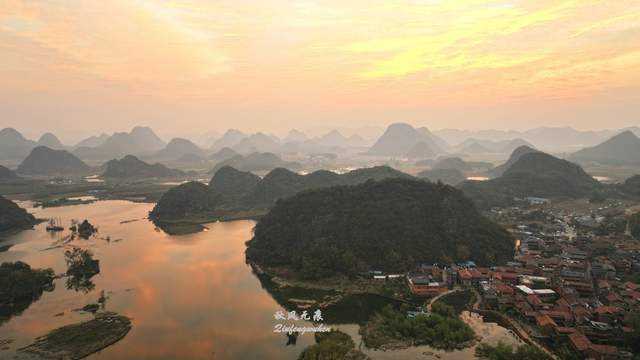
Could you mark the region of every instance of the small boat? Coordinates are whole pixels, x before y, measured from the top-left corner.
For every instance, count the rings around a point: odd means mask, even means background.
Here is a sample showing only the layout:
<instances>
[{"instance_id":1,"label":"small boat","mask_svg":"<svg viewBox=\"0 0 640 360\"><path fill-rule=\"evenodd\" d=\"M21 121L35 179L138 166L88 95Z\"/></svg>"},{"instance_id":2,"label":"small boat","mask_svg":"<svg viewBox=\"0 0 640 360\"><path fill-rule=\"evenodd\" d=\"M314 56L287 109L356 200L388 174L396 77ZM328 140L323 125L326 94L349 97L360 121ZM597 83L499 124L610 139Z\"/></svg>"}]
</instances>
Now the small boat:
<instances>
[{"instance_id":1,"label":"small boat","mask_svg":"<svg viewBox=\"0 0 640 360\"><path fill-rule=\"evenodd\" d=\"M50 219L47 226L46 225L46 230L50 232L57 232L64 231L64 227L60 225L61 223L61 221L59 219L57 220L53 218L51 219Z\"/></svg>"}]
</instances>

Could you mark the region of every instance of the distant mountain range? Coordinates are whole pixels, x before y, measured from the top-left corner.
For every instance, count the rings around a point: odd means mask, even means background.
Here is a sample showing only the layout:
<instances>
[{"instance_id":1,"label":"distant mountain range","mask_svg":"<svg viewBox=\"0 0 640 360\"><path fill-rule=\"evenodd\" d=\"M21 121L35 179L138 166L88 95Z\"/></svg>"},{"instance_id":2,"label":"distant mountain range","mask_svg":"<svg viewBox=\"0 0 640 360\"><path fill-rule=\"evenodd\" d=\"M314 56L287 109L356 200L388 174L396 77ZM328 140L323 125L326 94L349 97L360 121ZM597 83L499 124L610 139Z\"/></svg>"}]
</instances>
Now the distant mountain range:
<instances>
[{"instance_id":1,"label":"distant mountain range","mask_svg":"<svg viewBox=\"0 0 640 360\"><path fill-rule=\"evenodd\" d=\"M110 136L104 134L88 138L80 142L73 151L75 155L84 160L107 160L116 158L120 158L127 155L138 155L151 154L158 151L164 147L165 143L148 127L134 127L129 133L123 132L117 132Z\"/></svg>"},{"instance_id":2,"label":"distant mountain range","mask_svg":"<svg viewBox=\"0 0 640 360\"><path fill-rule=\"evenodd\" d=\"M85 175L90 173L92 169L76 156L65 150L54 150L44 146L39 146L34 148L31 152L20 164L17 168L16 172L20 174L36 176L68 176Z\"/></svg>"},{"instance_id":3,"label":"distant mountain range","mask_svg":"<svg viewBox=\"0 0 640 360\"><path fill-rule=\"evenodd\" d=\"M53 133L46 132L36 141L27 139L15 129L9 128L0 130L0 163L14 166L26 157L33 148L40 145L56 150L66 149L85 161L98 162L131 155L148 160L165 160L178 161L182 158L194 163L196 157L204 159L226 147L244 155L256 152L286 153L293 155L304 155L321 153L350 154L361 153L370 142L358 133L347 136L335 129L328 131L321 136L311 137L299 130L293 129L282 139L267 133L246 134L236 129L230 129L214 141L210 148L202 149L189 139L177 139L183 144L167 144L149 127L136 126L128 132L118 132L111 135L103 134L89 137L81 141L74 147L65 146ZM445 129L432 132L425 127L416 128L406 123L396 123L390 125L368 150L367 154L420 160L435 158L446 154L475 155L498 153L508 153L524 144L530 148L549 149L555 153L573 153L571 159L583 163L605 163L613 165L638 165L632 157L636 152L638 142L629 135L639 136L640 127L617 130L583 131L566 127L533 129L525 131L504 131L492 130L472 131Z\"/></svg>"},{"instance_id":4,"label":"distant mountain range","mask_svg":"<svg viewBox=\"0 0 640 360\"><path fill-rule=\"evenodd\" d=\"M570 155L569 159L581 163L597 163L613 165L640 165L640 139L631 131L624 131L601 143L595 146L583 149Z\"/></svg>"},{"instance_id":5,"label":"distant mountain range","mask_svg":"<svg viewBox=\"0 0 640 360\"><path fill-rule=\"evenodd\" d=\"M119 160L111 160L104 165L105 170L102 174L102 177L106 178L129 179L162 178L172 178L181 177L185 175L182 171L169 168L161 164L157 163L152 165L145 162L132 155L128 155Z\"/></svg>"},{"instance_id":6,"label":"distant mountain range","mask_svg":"<svg viewBox=\"0 0 640 360\"><path fill-rule=\"evenodd\" d=\"M73 154L84 160L107 160L115 158L120 158L129 154L133 154L137 155L143 152L141 147L136 143L132 136L128 133L121 132L119 133L115 133L109 137L100 145L96 147L80 147L73 150Z\"/></svg>"},{"instance_id":7,"label":"distant mountain range","mask_svg":"<svg viewBox=\"0 0 640 360\"><path fill-rule=\"evenodd\" d=\"M259 132L251 135L246 134L236 129L229 129L223 136L215 141L210 150L216 152L224 148L230 148L241 154L249 154L255 152L297 152L306 153L329 152L339 152L345 149L364 146L366 142L361 136L355 134L347 138L337 130L332 130L322 136L311 138L302 132L296 129L292 129L284 139L279 139L278 137Z\"/></svg>"},{"instance_id":8,"label":"distant mountain range","mask_svg":"<svg viewBox=\"0 0 640 360\"><path fill-rule=\"evenodd\" d=\"M510 153L520 146L527 146L533 148L535 147L525 140L518 138L507 140L495 141L470 138L464 141L457 146L451 149L451 151L469 155L491 153Z\"/></svg>"},{"instance_id":9,"label":"distant mountain range","mask_svg":"<svg viewBox=\"0 0 640 360\"><path fill-rule=\"evenodd\" d=\"M276 155L268 152L264 153L259 153L255 152L246 156L241 155L237 155L222 161L215 165L215 166L210 173L214 173L225 166L229 166L242 171L270 171L276 168L285 168L295 170L302 168L301 163L284 161Z\"/></svg>"},{"instance_id":10,"label":"distant mountain range","mask_svg":"<svg viewBox=\"0 0 640 360\"><path fill-rule=\"evenodd\" d=\"M482 130L476 131L452 129L445 129L434 131L435 134L449 143L458 146L468 139L485 140L497 142L511 140L519 138L530 144L518 144L533 147L551 149L558 151L570 151L577 148L593 146L623 131L631 131L640 137L640 127L633 127L616 130L578 130L568 127L542 127L523 131Z\"/></svg>"},{"instance_id":11,"label":"distant mountain range","mask_svg":"<svg viewBox=\"0 0 640 360\"><path fill-rule=\"evenodd\" d=\"M439 139L425 128L417 129L410 125L405 123L396 123L390 125L383 134L368 151L369 155L390 156L406 156L412 152L417 144L423 143L425 145L420 145L424 150L425 146L436 155L444 154L446 152L441 145L443 140Z\"/></svg>"}]
</instances>

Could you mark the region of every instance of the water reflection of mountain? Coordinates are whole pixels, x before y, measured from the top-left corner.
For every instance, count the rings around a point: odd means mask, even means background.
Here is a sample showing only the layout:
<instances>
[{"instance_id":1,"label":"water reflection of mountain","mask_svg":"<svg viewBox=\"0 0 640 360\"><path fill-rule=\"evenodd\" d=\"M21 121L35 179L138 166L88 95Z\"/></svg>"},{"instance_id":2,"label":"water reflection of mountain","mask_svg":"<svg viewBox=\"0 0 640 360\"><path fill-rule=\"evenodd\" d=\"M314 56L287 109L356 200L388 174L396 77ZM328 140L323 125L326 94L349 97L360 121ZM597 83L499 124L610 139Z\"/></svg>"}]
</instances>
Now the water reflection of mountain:
<instances>
[{"instance_id":1,"label":"water reflection of mountain","mask_svg":"<svg viewBox=\"0 0 640 360\"><path fill-rule=\"evenodd\" d=\"M288 311L296 311L321 309L324 323L333 324L362 324L368 320L370 316L378 312L388 304L399 307L401 302L374 294L352 294L346 295L334 291L287 286L282 287L272 281L271 276L253 271L253 273L259 280L263 289L281 306Z\"/></svg>"}]
</instances>

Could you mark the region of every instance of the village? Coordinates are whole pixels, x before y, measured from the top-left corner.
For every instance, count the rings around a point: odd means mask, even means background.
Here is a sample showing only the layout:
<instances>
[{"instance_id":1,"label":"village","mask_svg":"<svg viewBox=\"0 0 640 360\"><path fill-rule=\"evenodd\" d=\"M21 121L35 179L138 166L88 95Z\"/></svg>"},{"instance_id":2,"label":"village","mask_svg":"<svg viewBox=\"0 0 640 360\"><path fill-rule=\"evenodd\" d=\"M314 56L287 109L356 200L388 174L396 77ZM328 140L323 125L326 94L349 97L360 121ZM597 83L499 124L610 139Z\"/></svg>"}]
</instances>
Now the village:
<instances>
[{"instance_id":1,"label":"village","mask_svg":"<svg viewBox=\"0 0 640 360\"><path fill-rule=\"evenodd\" d=\"M525 341L546 349L552 349L551 353L571 353L587 359L632 359L632 354L625 340L630 332L637 331L640 306L640 241L632 239L626 227L626 215L631 204L618 202L574 207L582 210L567 210L568 206L553 206L547 199L524 199L519 206L493 210L491 215L510 229L517 241L514 260L502 266L480 267L472 261L449 265L433 264L422 264L406 275L406 284L414 297L427 299L426 304L431 304L435 298L461 290L472 290L479 298L473 306L474 312L489 316L514 331ZM387 275L377 272L371 275L375 279L393 278L400 275Z\"/></svg>"}]
</instances>

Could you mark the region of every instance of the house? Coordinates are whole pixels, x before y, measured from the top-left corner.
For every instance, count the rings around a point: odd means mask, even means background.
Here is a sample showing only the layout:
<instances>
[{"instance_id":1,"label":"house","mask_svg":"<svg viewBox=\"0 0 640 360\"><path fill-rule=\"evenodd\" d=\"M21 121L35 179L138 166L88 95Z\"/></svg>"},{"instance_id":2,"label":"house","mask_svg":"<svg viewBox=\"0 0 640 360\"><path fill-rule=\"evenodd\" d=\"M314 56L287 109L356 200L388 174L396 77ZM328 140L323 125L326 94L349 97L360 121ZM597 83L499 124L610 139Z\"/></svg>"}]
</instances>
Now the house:
<instances>
[{"instance_id":1,"label":"house","mask_svg":"<svg viewBox=\"0 0 640 360\"><path fill-rule=\"evenodd\" d=\"M417 296L424 297L434 297L440 294L444 293L448 291L448 287L444 283L431 281L431 279L427 276L421 275L416 276L407 276L407 280L409 288L412 293Z\"/></svg>"},{"instance_id":2,"label":"house","mask_svg":"<svg viewBox=\"0 0 640 360\"><path fill-rule=\"evenodd\" d=\"M624 314L623 310L615 306L601 306L592 311L598 321L609 324L613 324L618 320L622 320Z\"/></svg>"},{"instance_id":3,"label":"house","mask_svg":"<svg viewBox=\"0 0 640 360\"><path fill-rule=\"evenodd\" d=\"M461 284L465 286L471 286L472 284L473 277L469 270L465 268L458 270L458 279Z\"/></svg>"},{"instance_id":4,"label":"house","mask_svg":"<svg viewBox=\"0 0 640 360\"><path fill-rule=\"evenodd\" d=\"M526 201L531 205L542 205L550 203L550 200L546 198L536 197L525 197L525 201Z\"/></svg>"},{"instance_id":5,"label":"house","mask_svg":"<svg viewBox=\"0 0 640 360\"><path fill-rule=\"evenodd\" d=\"M553 334L558 326L554 320L549 316L544 314L540 314L536 316L536 324L542 333L549 336Z\"/></svg>"}]
</instances>

